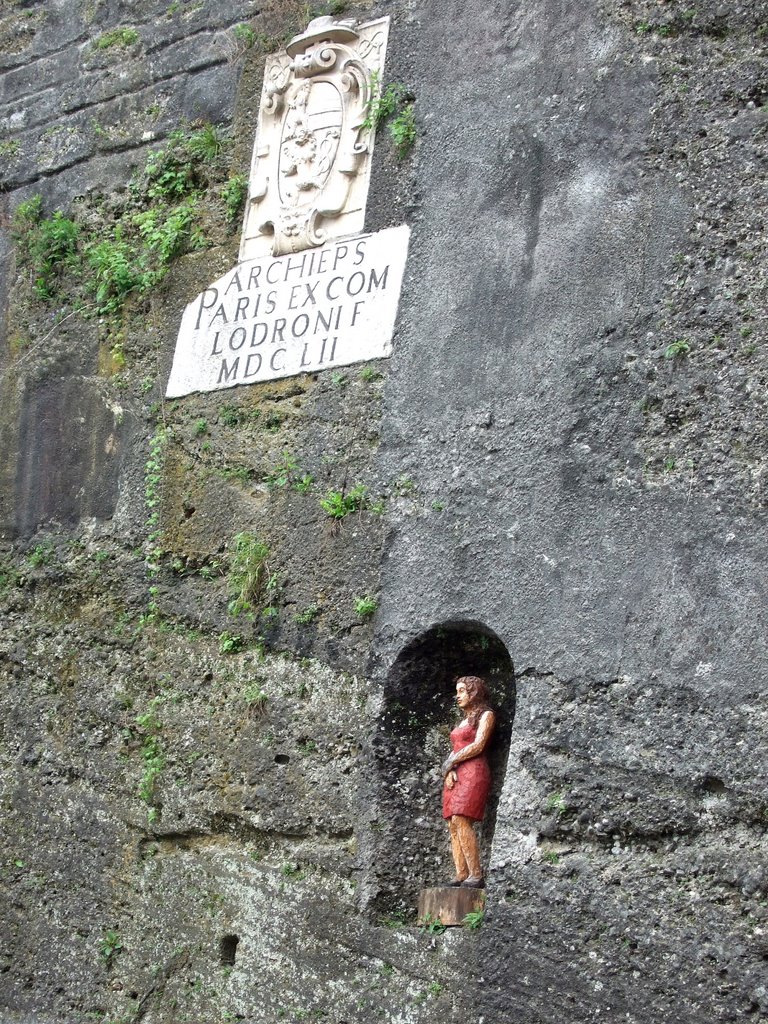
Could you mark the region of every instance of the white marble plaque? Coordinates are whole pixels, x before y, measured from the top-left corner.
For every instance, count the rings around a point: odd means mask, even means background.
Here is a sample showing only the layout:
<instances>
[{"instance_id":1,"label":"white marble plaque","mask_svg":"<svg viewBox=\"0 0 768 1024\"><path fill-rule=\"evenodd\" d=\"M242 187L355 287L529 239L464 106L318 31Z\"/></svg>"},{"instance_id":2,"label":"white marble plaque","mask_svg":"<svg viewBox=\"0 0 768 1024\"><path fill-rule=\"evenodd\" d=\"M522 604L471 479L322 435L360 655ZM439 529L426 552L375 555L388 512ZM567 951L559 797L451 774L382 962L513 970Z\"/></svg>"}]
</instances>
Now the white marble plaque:
<instances>
[{"instance_id":1,"label":"white marble plaque","mask_svg":"<svg viewBox=\"0 0 768 1024\"><path fill-rule=\"evenodd\" d=\"M405 225L346 239L285 256L260 258L244 262L215 282L185 308L165 397L172 398L200 391L205 392L331 368L389 356L411 229Z\"/></svg>"}]
</instances>

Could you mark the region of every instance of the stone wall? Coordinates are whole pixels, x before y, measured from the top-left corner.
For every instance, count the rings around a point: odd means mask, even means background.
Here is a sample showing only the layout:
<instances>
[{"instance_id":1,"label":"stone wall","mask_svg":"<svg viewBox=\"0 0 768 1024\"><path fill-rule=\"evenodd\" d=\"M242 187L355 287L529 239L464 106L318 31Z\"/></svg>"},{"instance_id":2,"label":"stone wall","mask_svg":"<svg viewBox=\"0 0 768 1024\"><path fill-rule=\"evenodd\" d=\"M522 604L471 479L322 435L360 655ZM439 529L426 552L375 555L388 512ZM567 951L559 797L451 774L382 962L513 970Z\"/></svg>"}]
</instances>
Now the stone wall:
<instances>
[{"instance_id":1,"label":"stone wall","mask_svg":"<svg viewBox=\"0 0 768 1024\"><path fill-rule=\"evenodd\" d=\"M768 1010L765 620L765 273L764 210L767 4L464 2L421 0L347 6L346 17L393 16L386 72L416 96L417 146L399 161L384 129L377 143L366 227L373 230L408 222L413 234L391 360L169 402L162 400L183 305L237 259L238 225L228 216L223 189L248 167L264 54L307 21L304 3L11 3L1 15L3 197L0 398L0 608L3 1021L332 1021L636 1022L756 1020ZM194 210L202 241L179 252L162 281L102 316L82 307L88 283L64 267L53 297L42 299L11 222L16 208L35 194L105 239L146 196L137 192L149 153L213 122L222 147L198 183ZM507 713L509 753L499 770L495 829L487 828L488 910L482 927L437 933L414 922L415 893L450 873L437 803L450 674L458 663L490 672ZM238 583L237 536L266 551L251 590ZM365 486L360 509L332 520L320 500Z\"/></svg>"}]
</instances>

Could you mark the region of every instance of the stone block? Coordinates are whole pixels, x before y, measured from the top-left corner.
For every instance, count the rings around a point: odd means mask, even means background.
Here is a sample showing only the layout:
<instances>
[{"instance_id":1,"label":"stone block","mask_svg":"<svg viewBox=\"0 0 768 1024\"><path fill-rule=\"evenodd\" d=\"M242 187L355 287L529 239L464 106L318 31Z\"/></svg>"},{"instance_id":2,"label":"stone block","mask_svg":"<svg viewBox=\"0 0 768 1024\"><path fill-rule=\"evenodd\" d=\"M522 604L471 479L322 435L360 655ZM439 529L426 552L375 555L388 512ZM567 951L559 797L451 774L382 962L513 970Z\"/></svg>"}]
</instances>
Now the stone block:
<instances>
[{"instance_id":1,"label":"stone block","mask_svg":"<svg viewBox=\"0 0 768 1024\"><path fill-rule=\"evenodd\" d=\"M446 926L457 926L462 925L467 914L471 912L482 911L485 905L485 892L479 889L446 886L425 889L420 892L418 903L418 918L420 922L437 921Z\"/></svg>"}]
</instances>

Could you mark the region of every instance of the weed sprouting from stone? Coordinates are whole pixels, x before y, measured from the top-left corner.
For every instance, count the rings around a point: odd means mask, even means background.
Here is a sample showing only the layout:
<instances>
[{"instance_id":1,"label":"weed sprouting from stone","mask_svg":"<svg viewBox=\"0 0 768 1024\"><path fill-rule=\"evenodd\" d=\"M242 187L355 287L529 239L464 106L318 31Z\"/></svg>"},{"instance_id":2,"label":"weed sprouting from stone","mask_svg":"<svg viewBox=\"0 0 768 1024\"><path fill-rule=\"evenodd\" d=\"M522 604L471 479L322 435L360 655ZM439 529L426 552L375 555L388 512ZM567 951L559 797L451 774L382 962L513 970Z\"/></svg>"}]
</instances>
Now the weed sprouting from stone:
<instances>
[{"instance_id":1,"label":"weed sprouting from stone","mask_svg":"<svg viewBox=\"0 0 768 1024\"><path fill-rule=\"evenodd\" d=\"M348 492L333 490L328 491L324 498L320 499L321 508L331 519L341 520L351 513L359 511L363 508L366 491L365 485L357 484Z\"/></svg>"},{"instance_id":2,"label":"weed sprouting from stone","mask_svg":"<svg viewBox=\"0 0 768 1024\"><path fill-rule=\"evenodd\" d=\"M268 546L252 533L244 532L235 535L231 543L229 579L229 587L231 598L228 608L230 614L235 616L245 613L253 614L258 600L271 577L267 564L270 553Z\"/></svg>"},{"instance_id":3,"label":"weed sprouting from stone","mask_svg":"<svg viewBox=\"0 0 768 1024\"><path fill-rule=\"evenodd\" d=\"M138 32L134 28L122 27L106 32L101 35L94 41L93 46L97 49L126 48L138 42L139 38Z\"/></svg>"},{"instance_id":4,"label":"weed sprouting from stone","mask_svg":"<svg viewBox=\"0 0 768 1024\"><path fill-rule=\"evenodd\" d=\"M100 955L107 965L111 965L115 959L123 950L123 944L119 934L116 930L106 930L99 946Z\"/></svg>"},{"instance_id":5,"label":"weed sprouting from stone","mask_svg":"<svg viewBox=\"0 0 768 1024\"><path fill-rule=\"evenodd\" d=\"M223 187L221 191L221 195L225 205L227 220L231 226L235 223L242 209L248 186L247 179L242 175L236 175L231 177Z\"/></svg>"},{"instance_id":6,"label":"weed sprouting from stone","mask_svg":"<svg viewBox=\"0 0 768 1024\"><path fill-rule=\"evenodd\" d=\"M401 83L393 82L382 88L380 77L377 72L372 72L370 84L370 96L363 125L363 130L376 132L386 120L392 118L389 130L395 146L397 156L401 159L410 151L416 139L415 107L413 97Z\"/></svg>"},{"instance_id":7,"label":"weed sprouting from stone","mask_svg":"<svg viewBox=\"0 0 768 1024\"><path fill-rule=\"evenodd\" d=\"M374 598L368 595L360 598L355 598L355 610L358 616L365 619L370 617L374 614L378 607L378 601Z\"/></svg>"},{"instance_id":8,"label":"weed sprouting from stone","mask_svg":"<svg viewBox=\"0 0 768 1024\"><path fill-rule=\"evenodd\" d=\"M463 919L462 923L471 930L476 930L480 928L483 922L485 912L482 908L477 910L468 912Z\"/></svg>"},{"instance_id":9,"label":"weed sprouting from stone","mask_svg":"<svg viewBox=\"0 0 768 1024\"><path fill-rule=\"evenodd\" d=\"M545 801L545 811L551 813L555 812L559 816L564 812L567 806L566 791L551 793Z\"/></svg>"},{"instance_id":10,"label":"weed sprouting from stone","mask_svg":"<svg viewBox=\"0 0 768 1024\"><path fill-rule=\"evenodd\" d=\"M294 616L294 621L300 625L307 625L314 621L320 613L320 607L316 604L311 604Z\"/></svg>"},{"instance_id":11,"label":"weed sprouting from stone","mask_svg":"<svg viewBox=\"0 0 768 1024\"><path fill-rule=\"evenodd\" d=\"M219 652L222 654L233 654L241 652L246 647L246 641L243 636L226 631L219 635Z\"/></svg>"},{"instance_id":12,"label":"weed sprouting from stone","mask_svg":"<svg viewBox=\"0 0 768 1024\"><path fill-rule=\"evenodd\" d=\"M677 339L665 348L664 359L673 359L687 355L690 352L691 348L690 344L684 339Z\"/></svg>"}]
</instances>

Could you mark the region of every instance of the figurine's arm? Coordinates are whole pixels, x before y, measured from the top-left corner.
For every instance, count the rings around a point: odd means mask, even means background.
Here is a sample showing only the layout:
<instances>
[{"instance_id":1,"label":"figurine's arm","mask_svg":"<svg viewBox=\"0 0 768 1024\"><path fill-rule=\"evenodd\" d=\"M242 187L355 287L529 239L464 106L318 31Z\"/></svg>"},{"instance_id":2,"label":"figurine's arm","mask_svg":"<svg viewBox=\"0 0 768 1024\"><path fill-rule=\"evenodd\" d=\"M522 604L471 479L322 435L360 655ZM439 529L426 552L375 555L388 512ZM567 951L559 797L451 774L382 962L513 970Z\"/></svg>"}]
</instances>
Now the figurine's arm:
<instances>
[{"instance_id":1,"label":"figurine's arm","mask_svg":"<svg viewBox=\"0 0 768 1024\"><path fill-rule=\"evenodd\" d=\"M482 715L479 723L475 740L448 757L444 763L443 768L444 775L451 771L456 764L477 756L483 752L489 743L496 721L494 712L488 710Z\"/></svg>"}]
</instances>

